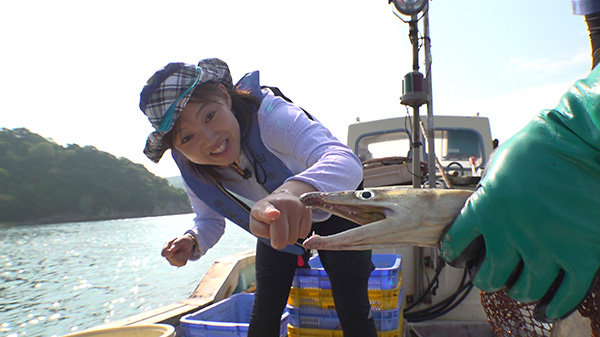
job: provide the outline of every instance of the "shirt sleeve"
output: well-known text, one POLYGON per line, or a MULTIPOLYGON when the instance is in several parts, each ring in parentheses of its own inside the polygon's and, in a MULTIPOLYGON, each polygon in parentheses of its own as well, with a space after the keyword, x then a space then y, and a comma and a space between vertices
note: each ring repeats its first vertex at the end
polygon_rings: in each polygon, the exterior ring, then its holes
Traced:
POLYGON ((258 112, 259 124, 263 141, 269 150, 281 159, 295 173, 287 180, 296 180, 304 182, 323 192, 327 192, 356 189, 363 178, 362 164, 359 159, 349 148, 334 137, 329 130, 316 120, 311 120, 299 107, 269 93, 265 96, 258 112))
POLYGON ((192 190, 186 184, 185 186, 190 200, 191 206, 195 214, 194 223, 193 227, 185 232, 193 235, 197 239, 199 246, 199 251, 191 256, 190 260, 197 260, 216 244, 223 235, 225 228, 225 218, 213 210, 194 194, 192 190))
POLYGON ((572 0, 572 9, 574 15, 587 15, 596 13, 600 12, 600 1, 596 0, 572 0))

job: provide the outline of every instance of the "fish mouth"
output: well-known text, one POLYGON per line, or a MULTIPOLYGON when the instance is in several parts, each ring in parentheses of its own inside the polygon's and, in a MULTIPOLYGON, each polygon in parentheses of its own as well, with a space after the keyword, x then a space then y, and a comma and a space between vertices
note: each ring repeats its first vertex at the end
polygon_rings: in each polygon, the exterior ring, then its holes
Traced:
POLYGON ((385 219, 390 212, 394 212, 391 209, 384 207, 365 204, 356 204, 342 203, 331 200, 327 200, 322 199, 327 195, 325 193, 317 192, 307 193, 300 197, 300 201, 308 208, 315 209, 319 209, 347 219, 360 225, 364 225, 385 219))

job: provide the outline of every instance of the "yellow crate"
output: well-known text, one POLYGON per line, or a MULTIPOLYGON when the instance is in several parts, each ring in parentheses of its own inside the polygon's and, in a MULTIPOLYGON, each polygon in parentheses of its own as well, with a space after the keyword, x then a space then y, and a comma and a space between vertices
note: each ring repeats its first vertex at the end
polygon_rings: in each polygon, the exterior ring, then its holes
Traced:
MULTIPOLYGON (((342 330, 329 330, 319 329, 297 328, 292 326, 288 324, 288 337, 343 337, 343 334, 342 330)), ((377 332, 378 337, 401 337, 401 330, 394 330, 392 331, 377 332)))
MULTIPOLYGON (((288 304, 295 307, 322 309, 335 309, 335 306, 331 289, 305 288, 297 288, 291 287, 290 294, 288 300, 288 304)), ((370 289, 368 291, 371 308, 373 311, 396 309, 401 305, 401 300, 399 296, 401 288, 401 282, 399 282, 398 287, 390 290, 370 289)))
POLYGON ((399 328, 398 330, 402 336, 404 325, 404 316, 403 314, 404 308, 402 305, 399 314, 399 328))

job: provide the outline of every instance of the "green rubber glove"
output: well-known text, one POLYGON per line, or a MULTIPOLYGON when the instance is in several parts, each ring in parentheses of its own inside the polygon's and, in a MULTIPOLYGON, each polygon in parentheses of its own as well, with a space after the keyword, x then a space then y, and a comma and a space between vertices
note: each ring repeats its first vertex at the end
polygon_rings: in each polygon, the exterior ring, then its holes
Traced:
POLYGON ((538 301, 534 312, 537 320, 550 322, 568 316, 586 296, 597 278, 600 265, 600 66, 596 68, 586 79, 578 81, 562 98, 556 109, 542 111, 523 129, 498 148, 488 165, 486 175, 442 240, 442 256, 449 264, 459 267, 466 266, 474 269, 474 285, 485 291, 492 292, 504 288, 512 299, 525 303, 538 301))

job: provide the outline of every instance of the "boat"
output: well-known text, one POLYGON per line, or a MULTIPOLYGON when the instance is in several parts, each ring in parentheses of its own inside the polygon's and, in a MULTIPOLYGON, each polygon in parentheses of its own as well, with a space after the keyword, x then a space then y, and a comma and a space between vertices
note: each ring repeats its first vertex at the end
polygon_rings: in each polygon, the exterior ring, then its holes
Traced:
MULTIPOLYGON (((479 292, 465 286, 464 270, 444 267, 435 248, 399 247, 391 249, 373 250, 374 254, 399 254, 402 258, 402 269, 403 307, 410 309, 405 311, 404 336, 444 336, 439 331, 452 331, 452 336, 477 337, 492 336, 485 312, 481 306, 479 292)), ((156 309, 103 325, 93 329, 108 329, 126 326, 140 326, 150 324, 167 324, 174 327, 178 336, 185 336, 179 320, 184 316, 196 312, 235 294, 254 291, 255 281, 255 253, 253 249, 217 259, 188 298, 156 309)), ((365 187, 400 185, 410 188, 415 175, 410 174, 413 154, 409 152, 412 134, 410 117, 397 117, 389 119, 369 122, 360 122, 349 126, 347 144, 363 161, 365 187), (393 156, 399 153, 408 153, 407 157, 393 156)), ((465 188, 474 188, 481 168, 493 150, 493 143, 488 119, 483 117, 443 116, 436 120, 434 133, 440 155, 438 161, 443 173, 437 174, 437 184, 446 184, 442 178, 444 174, 449 183, 465 188)), ((420 162, 419 186, 426 183, 427 162, 420 162)), ((426 151, 421 151, 420 158, 430 159, 426 151)))
MULTIPOLYGON (((436 177, 431 183, 448 187, 455 185, 474 187, 483 164, 489 157, 493 145, 488 119, 481 117, 452 117, 446 116, 436 119, 434 130, 431 116, 420 116, 418 107, 429 100, 423 76, 418 75, 418 66, 404 78, 402 104, 410 105, 415 113, 413 117, 408 116, 368 122, 358 122, 349 126, 347 144, 363 161, 365 177, 364 187, 403 185, 420 188, 427 184, 423 177, 436 177), (436 147, 427 149, 414 147, 413 138, 436 147), (432 154, 437 152, 442 154, 439 158, 432 154), (436 140, 428 143, 428 137, 436 140)), ((377 254, 392 253, 401 254, 403 266, 402 288, 404 296, 402 300, 407 320, 404 330, 405 336, 431 336, 431 331, 450 330, 453 336, 492 336, 477 291, 471 291, 472 287, 465 287, 464 270, 441 268, 437 249, 401 247, 373 252, 377 254), (465 334, 456 334, 462 329, 465 334)), ((178 336, 184 336, 180 322, 183 316, 200 310, 238 293, 252 292, 255 283, 254 270, 255 254, 252 250, 217 259, 189 297, 169 305, 90 329, 86 331, 153 324, 167 324, 174 327, 178 336)), ((416 34, 416 19, 411 24, 411 34, 416 34)), ((432 335, 442 336, 437 332, 432 335)))
MULTIPOLYGON (((347 144, 363 162, 365 187, 396 186, 401 185, 410 188, 450 188, 457 185, 462 189, 474 189, 481 176, 483 168, 497 144, 492 138, 488 118, 476 116, 436 116, 435 121, 429 108, 427 115, 421 116, 418 108, 431 99, 428 89, 430 85, 418 71, 418 56, 414 59, 413 70, 404 79, 401 103, 413 108, 414 115, 367 122, 358 122, 349 126, 347 144)), ((437 248, 400 247, 384 250, 373 250, 374 254, 395 253, 402 257, 402 306, 404 310, 402 336, 419 337, 439 336, 474 337, 494 336, 479 291, 470 284, 465 270, 448 267, 440 257, 437 248)), ((180 320, 186 315, 196 312, 236 294, 253 291, 255 284, 255 250, 248 250, 216 260, 189 297, 168 305, 85 331, 154 324, 166 324, 174 327, 178 337, 184 335, 180 320)), ((415 1, 411 2, 391 0, 398 6, 412 6, 411 34, 416 34, 416 17, 423 9, 419 4, 427 1, 415 1)), ((551 327, 525 322, 532 325, 531 336, 550 336, 551 327)), ((509 328, 506 335, 512 334, 509 328)))

